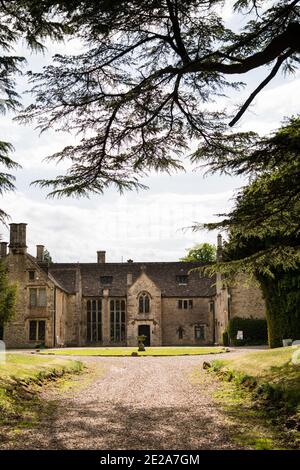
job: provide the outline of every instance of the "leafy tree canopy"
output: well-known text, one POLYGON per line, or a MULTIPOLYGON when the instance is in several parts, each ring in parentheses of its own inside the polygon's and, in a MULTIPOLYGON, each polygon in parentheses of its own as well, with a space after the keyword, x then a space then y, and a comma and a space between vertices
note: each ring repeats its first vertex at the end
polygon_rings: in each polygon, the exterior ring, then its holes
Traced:
POLYGON ((8 277, 5 266, 1 260, 0 263, 0 330, 2 331, 4 324, 11 319, 14 314, 15 310, 16 294, 16 286, 9 285, 8 277))
POLYGON ((189 262, 195 262, 193 261, 200 262, 206 264, 212 263, 216 261, 216 248, 214 245, 207 243, 204 243, 196 245, 194 247, 187 250, 187 255, 179 260, 189 262))
MULTIPOLYGON (((69 160, 71 165, 67 173, 51 180, 37 181, 43 187, 50 187, 52 196, 86 195, 90 192, 100 193, 111 184, 122 190, 143 187, 138 178, 149 170, 168 171, 182 168, 182 156, 190 151, 191 139, 207 146, 217 152, 223 151, 227 117, 224 110, 215 109, 210 105, 231 88, 239 89, 243 84, 232 80, 256 68, 267 65, 272 69, 229 124, 234 125, 257 94, 279 71, 292 72, 298 66, 300 46, 299 0, 281 0, 270 2, 255 0, 236 0, 233 7, 236 15, 245 15, 245 27, 238 33, 225 26, 219 13, 223 0, 95 0, 73 0, 63 1, 45 0, 41 2, 31 2, 44 11, 60 13, 64 23, 85 45, 85 51, 75 56, 56 55, 54 64, 44 68, 43 72, 30 74, 35 101, 19 118, 24 122, 35 120, 42 131, 54 127, 66 131, 76 132, 83 138, 78 145, 66 147, 51 157, 57 160, 69 160)), ((200 158, 196 152, 193 159, 200 158)))
POLYGON ((229 138, 223 150, 216 154, 204 152, 202 156, 210 166, 210 171, 222 171, 250 176, 250 184, 239 191, 236 197, 236 203, 232 211, 227 214, 223 214, 223 218, 220 222, 194 226, 195 230, 201 228, 225 230, 229 233, 229 239, 224 249, 223 262, 217 267, 228 274, 242 271, 255 275, 274 276, 274 272, 299 269, 300 263, 300 124, 300 117, 288 119, 279 130, 269 137, 261 138, 253 134, 244 136, 245 140, 244 146, 238 146, 238 157, 232 158, 231 148, 236 145, 235 136, 229 138))
MULTIPOLYGON (((15 79, 16 75, 21 73, 22 66, 26 62, 24 57, 14 55, 14 47, 19 40, 23 39, 31 50, 42 51, 44 47, 41 41, 47 37, 57 40, 63 38, 63 33, 67 31, 67 27, 62 23, 58 23, 54 19, 49 11, 45 12, 41 8, 42 2, 22 0, 2 0, 0 3, 0 112, 3 114, 9 111, 16 111, 20 106, 20 102, 19 97, 15 89, 15 79)), ((7 191, 14 189, 14 176, 6 172, 7 170, 17 169, 19 165, 11 159, 10 155, 13 148, 9 142, 2 141, 0 136, 0 165, 5 169, 0 171, 0 195, 7 191)), ((7 216, 5 212, 0 209, 0 221, 4 222, 7 216)))

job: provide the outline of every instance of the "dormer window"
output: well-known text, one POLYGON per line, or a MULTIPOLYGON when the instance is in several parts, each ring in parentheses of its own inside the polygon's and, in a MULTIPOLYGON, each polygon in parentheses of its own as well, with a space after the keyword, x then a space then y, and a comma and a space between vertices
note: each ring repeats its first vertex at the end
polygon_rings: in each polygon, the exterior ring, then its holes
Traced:
POLYGON ((180 285, 187 285, 188 283, 188 275, 177 275, 176 278, 177 283, 180 285))
POLYGON ((113 276, 100 276, 100 280, 101 284, 106 285, 111 285, 113 281, 113 276))
POLYGON ((148 294, 146 293, 142 293, 139 297, 139 313, 141 314, 145 314, 149 313, 150 309, 150 298, 148 294))

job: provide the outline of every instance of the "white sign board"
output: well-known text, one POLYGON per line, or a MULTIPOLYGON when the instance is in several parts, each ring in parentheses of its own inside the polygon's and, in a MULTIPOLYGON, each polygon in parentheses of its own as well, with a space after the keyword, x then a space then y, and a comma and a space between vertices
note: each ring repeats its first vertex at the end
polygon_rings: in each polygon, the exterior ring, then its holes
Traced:
POLYGON ((4 364, 5 362, 6 356, 5 352, 6 353, 5 343, 1 340, 0 341, 0 364, 4 364))
POLYGON ((237 331, 237 340, 243 340, 243 331, 237 331))

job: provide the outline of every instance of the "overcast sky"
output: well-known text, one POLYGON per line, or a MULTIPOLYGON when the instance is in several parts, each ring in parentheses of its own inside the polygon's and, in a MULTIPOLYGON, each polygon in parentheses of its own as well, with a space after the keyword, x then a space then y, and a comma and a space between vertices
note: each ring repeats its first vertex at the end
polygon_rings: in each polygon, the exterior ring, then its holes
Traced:
MULTIPOLYGON (((215 242, 216 234, 204 232, 193 233, 189 230, 182 230, 197 221, 204 222, 215 220, 215 214, 224 213, 230 208, 235 190, 243 184, 240 179, 214 175, 203 178, 202 172, 189 169, 185 172, 170 175, 162 174, 153 175, 141 181, 149 187, 149 191, 131 192, 121 196, 114 190, 108 190, 105 195, 80 200, 76 199, 50 200, 46 198, 46 191, 30 186, 30 182, 38 178, 47 178, 55 176, 59 171, 54 165, 43 162, 43 158, 59 150, 68 143, 74 143, 74 137, 62 133, 48 132, 40 136, 33 126, 22 126, 14 123, 9 116, 0 116, 1 139, 11 142, 15 148, 14 159, 24 167, 16 173, 17 192, 6 194, 2 200, 0 207, 10 214, 12 222, 24 222, 28 224, 27 231, 28 252, 35 255, 35 244, 45 244, 55 262, 89 262, 96 261, 96 250, 107 250, 107 261, 118 262, 131 258, 137 261, 175 261, 185 254, 185 249, 203 241, 215 242)), ((262 134, 276 129, 285 116, 299 113, 300 72, 295 75, 286 77, 278 75, 256 99, 254 105, 247 111, 236 130, 253 130, 262 134)), ((16 53, 25 55, 28 61, 28 68, 35 71, 51 61, 51 56, 57 52, 69 52, 76 53, 79 46, 75 40, 63 45, 49 44, 47 53, 43 56, 32 56, 25 50, 20 47, 16 53)), ((242 102, 268 72, 265 68, 250 73, 241 79, 248 83, 243 92, 232 93, 226 103, 229 108, 242 102)), ((26 89, 25 78, 18 81, 19 92, 26 89)), ((8 230, 2 226, 2 240, 8 240, 8 230)), ((228 9, 223 12, 229 22, 230 14, 228 9)), ((25 104, 29 98, 24 97, 25 104)))

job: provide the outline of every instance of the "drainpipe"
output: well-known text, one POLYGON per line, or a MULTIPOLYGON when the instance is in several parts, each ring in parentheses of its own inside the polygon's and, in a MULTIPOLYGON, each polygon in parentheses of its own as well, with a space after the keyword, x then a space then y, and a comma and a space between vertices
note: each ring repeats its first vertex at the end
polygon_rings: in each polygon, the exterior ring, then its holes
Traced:
POLYGON ((54 287, 54 292, 53 309, 53 326, 54 330, 53 335, 53 347, 57 346, 56 345, 56 287, 54 287))
POLYGON ((215 300, 213 300, 212 318, 213 324, 213 344, 215 344, 216 339, 215 322, 215 300))

